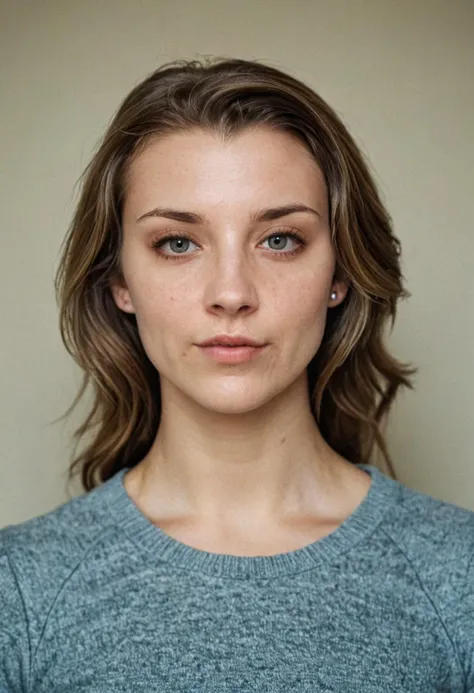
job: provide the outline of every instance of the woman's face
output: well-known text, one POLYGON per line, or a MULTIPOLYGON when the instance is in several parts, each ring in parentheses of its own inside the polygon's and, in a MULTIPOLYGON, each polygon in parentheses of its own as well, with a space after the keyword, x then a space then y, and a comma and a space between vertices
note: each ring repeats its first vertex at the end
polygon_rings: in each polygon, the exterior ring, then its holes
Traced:
POLYGON ((209 131, 196 130, 174 134, 150 143, 131 165, 128 173, 123 214, 124 238, 121 257, 124 282, 112 284, 113 295, 120 310, 135 314, 144 350, 160 374, 163 399, 174 394, 184 395, 207 409, 223 413, 245 413, 264 405, 276 396, 291 392, 306 374, 306 368, 321 344, 328 307, 342 302, 348 287, 333 281, 335 258, 329 231, 327 191, 323 175, 305 148, 288 134, 261 126, 247 130, 227 143, 209 131), (220 334, 243 335, 268 345, 248 362, 230 364, 217 362, 196 344, 220 334), (293 204, 310 206, 315 212, 299 211, 277 217, 257 220, 265 211, 293 204), (184 212, 192 216, 174 219, 159 215, 163 209, 184 212), (182 238, 159 244, 168 233, 182 238), (329 297, 335 288, 338 293, 336 301, 329 297), (295 233, 301 240, 285 235, 295 233))

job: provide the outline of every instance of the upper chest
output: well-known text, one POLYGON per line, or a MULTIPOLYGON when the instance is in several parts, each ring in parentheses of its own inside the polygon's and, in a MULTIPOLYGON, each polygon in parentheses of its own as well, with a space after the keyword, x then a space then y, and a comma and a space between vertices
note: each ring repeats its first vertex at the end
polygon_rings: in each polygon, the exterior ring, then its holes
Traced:
POLYGON ((449 639, 434 613, 427 608, 426 597, 415 580, 401 568, 388 579, 381 569, 364 574, 359 568, 351 574, 334 564, 331 570, 309 571, 306 575, 288 576, 270 580, 226 580, 199 574, 144 568, 142 572, 123 574, 116 569, 100 581, 79 572, 59 598, 47 622, 36 660, 37 693, 72 691, 167 691, 175 693, 183 691, 291 691, 302 693, 308 691, 425 692, 462 690, 462 677, 453 662, 449 639))

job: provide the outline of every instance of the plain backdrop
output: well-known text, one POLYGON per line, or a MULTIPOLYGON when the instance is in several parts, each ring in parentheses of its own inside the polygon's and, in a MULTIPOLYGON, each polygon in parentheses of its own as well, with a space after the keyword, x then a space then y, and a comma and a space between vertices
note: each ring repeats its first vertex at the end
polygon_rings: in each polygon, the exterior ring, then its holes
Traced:
POLYGON ((411 298, 400 304, 397 322, 388 342, 395 356, 420 367, 415 389, 399 396, 387 428, 388 443, 400 481, 415 489, 474 510, 474 464, 472 443, 474 400, 474 285, 473 172, 474 150, 474 2, 467 0, 197 0, 0 0, 1 135, 0 266, 1 288, 0 397, 1 452, 0 481, 0 526, 19 522, 52 509, 80 491, 79 486, 66 486, 66 470, 72 453, 71 434, 86 410, 84 405, 68 423, 50 424, 71 404, 81 377, 60 341, 53 282, 61 245, 78 195, 74 187, 120 101, 133 86, 162 63, 177 58, 193 58, 209 55, 263 60, 306 81, 336 109, 369 159, 403 248, 403 271, 411 298))

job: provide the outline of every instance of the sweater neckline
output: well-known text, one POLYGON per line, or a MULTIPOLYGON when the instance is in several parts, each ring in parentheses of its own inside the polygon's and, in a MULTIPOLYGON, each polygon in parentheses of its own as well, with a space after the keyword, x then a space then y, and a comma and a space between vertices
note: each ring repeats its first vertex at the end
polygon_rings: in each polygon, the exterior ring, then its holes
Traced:
POLYGON ((227 578, 270 578, 305 571, 335 559, 370 535, 381 521, 389 508, 400 496, 402 484, 386 475, 373 465, 358 464, 371 478, 371 484, 364 498, 356 508, 333 532, 305 546, 289 552, 260 556, 245 556, 208 552, 188 545, 170 536, 146 517, 130 497, 124 485, 124 477, 129 469, 123 468, 96 490, 104 493, 115 525, 123 531, 133 543, 144 549, 153 559, 171 564, 178 568, 227 578))

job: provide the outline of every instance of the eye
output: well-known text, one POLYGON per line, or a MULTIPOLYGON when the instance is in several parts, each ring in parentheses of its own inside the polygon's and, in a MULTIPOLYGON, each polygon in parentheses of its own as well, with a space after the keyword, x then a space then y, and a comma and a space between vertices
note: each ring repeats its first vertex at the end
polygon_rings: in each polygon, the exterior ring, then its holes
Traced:
MULTIPOLYGON (((196 245, 190 238, 182 234, 180 235, 169 235, 153 242, 152 247, 158 250, 161 256, 165 259, 179 259, 180 256, 186 256, 190 254, 185 252, 189 249, 189 243, 196 245), (163 252, 163 248, 168 244, 171 252, 163 252)), ((290 256, 294 255, 303 249, 306 243, 296 232, 276 232, 267 237, 263 242, 276 242, 276 248, 270 248, 270 250, 277 250, 272 255, 279 256, 290 256), (290 250, 286 250, 287 244, 287 238, 296 243, 296 247, 290 250)))
POLYGON ((280 254, 292 254, 302 244, 302 240, 297 234, 288 232, 271 234, 264 242, 271 242, 275 243, 276 247, 270 248, 280 251, 285 251, 280 254), (297 243, 297 248, 294 248, 291 250, 286 250, 288 244, 288 240, 290 240, 297 243))
POLYGON ((183 255, 188 248, 190 243, 193 243, 190 238, 184 235, 170 235, 153 242, 152 247, 159 250, 161 255, 166 259, 173 259, 178 256, 183 255), (171 253, 165 253, 161 252, 166 244, 170 244, 171 253))

